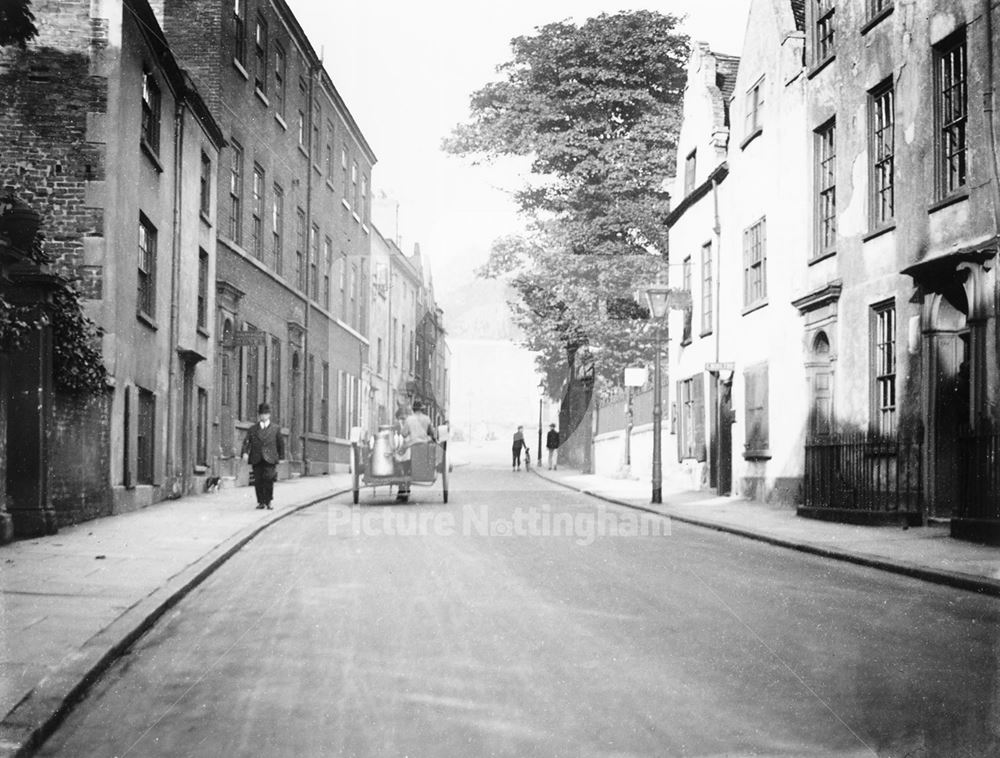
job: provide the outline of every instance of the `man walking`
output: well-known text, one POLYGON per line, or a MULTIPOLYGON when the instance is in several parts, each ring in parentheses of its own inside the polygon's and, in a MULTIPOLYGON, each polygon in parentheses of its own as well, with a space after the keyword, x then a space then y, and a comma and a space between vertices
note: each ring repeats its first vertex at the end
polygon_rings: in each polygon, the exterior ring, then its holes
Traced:
POLYGON ((512 443, 512 469, 517 472, 520 468, 522 450, 525 446, 523 430, 523 426, 519 425, 513 436, 512 443))
POLYGON ((270 408, 266 402, 258 406, 258 423, 248 430, 242 445, 242 458, 252 466, 257 503, 257 509, 272 509, 273 488, 274 482, 277 478, 277 463, 285 458, 285 450, 284 439, 277 424, 271 423, 270 408))
POLYGON ((560 436, 553 422, 549 427, 546 438, 546 447, 548 451, 548 469, 553 470, 557 468, 557 451, 560 444, 560 436))

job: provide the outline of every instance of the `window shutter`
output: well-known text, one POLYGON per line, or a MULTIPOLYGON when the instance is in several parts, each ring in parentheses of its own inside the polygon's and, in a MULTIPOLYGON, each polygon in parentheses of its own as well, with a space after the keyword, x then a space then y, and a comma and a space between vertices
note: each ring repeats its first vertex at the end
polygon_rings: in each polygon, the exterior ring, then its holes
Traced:
POLYGON ((769 404, 768 399, 769 393, 768 388, 769 382, 767 363, 759 368, 757 390, 758 394, 759 418, 759 435, 757 441, 760 450, 769 450, 769 404))
POLYGON ((699 374, 691 379, 692 397, 693 426, 694 432, 693 449, 694 457, 700 462, 704 462, 706 458, 705 429, 704 386, 703 376, 699 374))
POLYGON ((683 461, 686 448, 684 415, 685 411, 684 385, 684 381, 676 381, 676 415, 678 416, 676 425, 678 462, 683 461))

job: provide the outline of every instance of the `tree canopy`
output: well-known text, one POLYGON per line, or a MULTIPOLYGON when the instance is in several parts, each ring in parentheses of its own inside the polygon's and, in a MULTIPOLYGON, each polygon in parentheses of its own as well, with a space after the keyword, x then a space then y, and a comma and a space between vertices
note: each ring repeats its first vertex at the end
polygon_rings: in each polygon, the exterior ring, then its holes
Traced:
POLYGON ((0 0, 0 47, 13 44, 17 44, 24 49, 27 42, 34 38, 38 33, 34 16, 30 9, 30 0, 0 0))
POLYGON ((677 31, 678 17, 651 11, 631 11, 591 18, 579 25, 564 20, 537 28, 535 34, 512 39, 512 59, 497 68, 501 80, 489 83, 471 96, 471 120, 457 126, 444 144, 446 151, 481 162, 508 156, 530 156, 532 181, 517 194, 518 207, 534 223, 528 238, 497 240, 482 275, 509 277, 522 301, 511 305, 515 318, 525 331, 527 347, 538 351, 552 391, 556 390, 555 376, 565 365, 566 352, 584 348, 598 358, 598 372, 614 383, 629 352, 643 349, 645 309, 635 303, 631 293, 666 263, 666 229, 663 222, 670 207, 664 184, 673 171, 688 39, 677 31), (616 358, 601 369, 600 356, 613 353, 616 358))

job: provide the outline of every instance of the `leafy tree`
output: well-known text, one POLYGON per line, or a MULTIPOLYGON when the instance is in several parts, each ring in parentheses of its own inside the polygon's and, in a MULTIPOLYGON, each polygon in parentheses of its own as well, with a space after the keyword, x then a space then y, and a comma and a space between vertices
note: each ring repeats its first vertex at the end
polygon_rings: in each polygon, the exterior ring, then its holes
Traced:
POLYGON ((22 48, 38 34, 34 16, 30 8, 31 4, 30 0, 0 0, 0 47, 8 45, 17 44, 22 48))
POLYGON ((497 67, 503 79, 488 84, 471 96, 471 122, 457 126, 444 145, 446 151, 481 162, 508 156, 531 156, 533 181, 516 195, 521 211, 535 221, 530 239, 498 239, 482 275, 510 277, 522 301, 512 305, 515 319, 525 331, 527 346, 540 352, 542 368, 553 392, 567 352, 585 349, 597 360, 599 374, 612 383, 620 381, 621 368, 648 348, 645 327, 632 321, 647 315, 631 295, 665 263, 666 233, 663 221, 669 209, 664 183, 672 173, 688 39, 677 31, 678 17, 650 11, 633 11, 595 17, 578 26, 568 20, 541 26, 535 35, 512 39, 513 59, 497 67))

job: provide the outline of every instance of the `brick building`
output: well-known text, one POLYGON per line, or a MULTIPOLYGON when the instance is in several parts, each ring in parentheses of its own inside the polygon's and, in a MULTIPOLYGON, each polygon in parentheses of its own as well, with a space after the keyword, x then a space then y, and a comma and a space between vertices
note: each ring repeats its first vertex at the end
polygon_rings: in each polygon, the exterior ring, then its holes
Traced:
POLYGON ((46 250, 55 257, 54 270, 73 279, 88 299, 86 311, 104 330, 102 351, 113 385, 106 396, 85 402, 56 396, 52 408, 48 493, 60 524, 135 507, 197 488, 209 462, 208 399, 212 384, 215 255, 214 220, 215 175, 203 167, 216 165, 224 138, 202 98, 178 64, 145 0, 98 5, 84 0, 38 0, 32 5, 40 34, 22 51, 9 47, 0 52, 0 180, 42 213, 46 250))
POLYGON ((280 476, 327 472, 347 465, 349 428, 361 422, 362 380, 369 349, 367 336, 370 235, 369 206, 373 153, 294 15, 283 0, 155 0, 154 7, 173 48, 219 119, 228 144, 214 170, 220 187, 215 228, 218 246, 216 330, 216 396, 212 411, 218 442, 214 450, 214 468, 219 474, 245 481, 246 471, 237 461, 244 430, 256 420, 257 403, 267 401, 288 438, 290 461, 279 471, 280 476))

